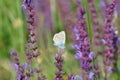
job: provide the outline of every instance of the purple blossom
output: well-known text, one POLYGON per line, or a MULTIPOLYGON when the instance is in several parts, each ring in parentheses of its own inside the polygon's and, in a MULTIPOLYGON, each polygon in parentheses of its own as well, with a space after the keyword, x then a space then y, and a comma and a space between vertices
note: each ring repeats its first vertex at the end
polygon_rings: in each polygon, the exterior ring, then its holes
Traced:
POLYGON ((70 74, 68 76, 68 80, 74 80, 74 75, 70 74))
POLYGON ((76 26, 75 26, 73 31, 76 33, 79 33, 78 27, 76 26))
POLYGON ((75 34, 76 36, 76 40, 79 40, 80 38, 80 36, 79 38, 80 34, 75 34))
POLYGON ((105 2, 103 1, 105 0, 101 0, 100 3, 101 7, 105 8, 106 6, 105 2))
POLYGON ((80 64, 81 63, 82 70, 83 69, 87 72, 91 70, 92 66, 92 63, 89 63, 86 61, 81 60, 80 64))
MULTIPOLYGON (((36 12, 32 4, 31 5, 31 0, 23 0, 23 7, 26 12, 27 20, 28 25, 29 23, 28 32, 29 30, 29 35, 28 42, 26 46, 26 60, 27 58, 26 62, 25 62, 22 64, 19 63, 19 58, 17 54, 14 50, 13 48, 10 53, 13 59, 13 61, 15 65, 15 67, 17 71, 17 80, 28 80, 32 77, 34 76, 34 71, 35 73, 34 68, 32 66, 32 62, 33 60, 31 59, 35 59, 37 65, 38 65, 36 69, 40 68, 39 67, 39 62, 38 64, 37 59, 40 54, 40 52, 36 49, 38 48, 36 44, 37 43, 35 31, 36 27, 36 21, 35 23, 36 17, 35 19, 36 15, 36 12)), ((39 72, 35 72, 39 75, 37 76, 39 77, 43 77, 43 76, 38 76, 40 75, 42 74, 39 72)), ((42 80, 45 80, 45 78, 42 78, 42 80)))
POLYGON ((75 57, 77 60, 81 60, 80 59, 82 56, 82 52, 78 51, 75 55, 75 57))
POLYGON ((23 69, 27 69, 28 65, 25 61, 22 65, 23 69))
POLYGON ((19 65, 20 63, 19 62, 19 58, 17 54, 14 50, 13 48, 10 53, 12 57, 13 61, 14 64, 19 65))
POLYGON ((90 80, 94 80, 94 73, 92 72, 89 73, 89 78, 90 80))
POLYGON ((23 4, 22 7, 25 9, 27 9, 26 5, 23 4))
POLYGON ((54 79, 55 80, 63 80, 63 77, 62 77, 64 73, 63 69, 62 71, 63 63, 63 59, 61 55, 57 54, 56 53, 55 60, 55 65, 58 70, 58 71, 55 72, 55 76, 56 75, 54 79))
POLYGON ((72 48, 77 50, 81 48, 81 43, 77 44, 72 45, 72 48))
POLYGON ((105 43, 105 48, 104 53, 105 51, 104 55, 106 59, 104 63, 105 67, 104 66, 105 70, 105 79, 108 79, 108 76, 106 75, 110 74, 111 68, 111 62, 112 64, 111 59, 113 59, 114 58, 113 53, 113 47, 115 47, 114 44, 114 39, 116 39, 116 37, 114 29, 112 25, 112 21, 113 17, 116 4, 116 0, 113 0, 112 3, 106 5, 105 11, 105 15, 104 30, 104 38, 106 45, 105 43))
POLYGON ((13 55, 15 55, 15 53, 14 49, 11 49, 11 50, 10 54, 13 55))
POLYGON ((18 68, 20 67, 16 64, 14 64, 14 67, 17 72, 18 72, 18 68))
POLYGON ((102 43, 105 45, 107 42, 103 39, 102 38, 102 43))
POLYGON ((25 80, 29 80, 26 76, 25 79, 25 80))
POLYGON ((20 73, 17 78, 17 80, 22 80, 22 77, 20 73))
POLYGON ((105 0, 101 0, 100 3, 101 8, 102 12, 102 16, 104 19, 105 15, 105 10, 106 4, 105 0))
MULTIPOLYGON (((76 2, 77 4, 77 11, 76 15, 78 19, 76 26, 73 28, 75 39, 74 37, 74 42, 73 47, 76 51, 75 58, 80 61, 80 65, 82 70, 89 73, 92 69, 92 62, 94 55, 94 53, 90 51, 90 43, 88 35, 88 33, 87 29, 88 29, 86 24, 85 17, 85 11, 83 7, 80 3, 76 2)), ((88 74, 87 76, 89 76, 88 74)))
POLYGON ((95 54, 94 52, 90 52, 89 57, 91 60, 94 58, 95 54))
POLYGON ((108 66, 108 69, 107 69, 109 73, 112 73, 113 71, 111 66, 108 66))

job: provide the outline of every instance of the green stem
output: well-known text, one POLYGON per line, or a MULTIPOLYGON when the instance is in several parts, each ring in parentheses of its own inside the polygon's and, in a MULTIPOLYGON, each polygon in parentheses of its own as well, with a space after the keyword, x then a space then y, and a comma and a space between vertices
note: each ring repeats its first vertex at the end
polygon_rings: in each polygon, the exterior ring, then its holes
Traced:
POLYGON ((86 18, 88 29, 88 33, 90 40, 91 50, 92 48, 92 34, 93 36, 92 29, 92 25, 90 17, 90 13, 89 9, 88 2, 87 0, 82 0, 83 2, 84 8, 85 6, 86 14, 86 18))

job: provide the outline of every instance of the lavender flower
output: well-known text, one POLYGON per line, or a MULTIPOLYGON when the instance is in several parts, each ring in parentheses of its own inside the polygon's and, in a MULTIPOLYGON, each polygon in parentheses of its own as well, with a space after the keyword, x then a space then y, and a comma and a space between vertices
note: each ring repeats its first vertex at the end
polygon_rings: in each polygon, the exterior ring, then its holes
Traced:
POLYGON ((94 80, 94 73, 92 72, 89 73, 89 78, 90 80, 94 80))
MULTIPOLYGON (((85 11, 83 7, 78 3, 77 4, 77 15, 76 13, 78 20, 77 25, 75 26, 73 30, 74 30, 75 37, 73 47, 74 47, 76 51, 75 58, 79 60, 81 65, 81 68, 85 73, 89 73, 92 69, 92 64, 93 56, 93 52, 90 51, 90 43, 87 30, 87 26, 85 21, 85 17, 84 14, 85 16, 85 11), (82 35, 79 35, 80 34, 82 35)), ((87 75, 87 78, 85 77, 83 77, 83 80, 88 78, 89 74, 85 74, 87 75)))
MULTIPOLYGON (((37 69, 39 69, 39 65, 37 61, 38 57, 40 54, 41 53, 37 50, 38 46, 37 48, 36 43, 37 43, 35 31, 36 27, 35 18, 36 20, 35 16, 36 16, 34 8, 31 3, 33 2, 30 0, 23 0, 23 7, 26 12, 27 18, 27 22, 29 25, 28 29, 29 33, 29 37, 28 42, 26 46, 26 55, 27 61, 25 62, 21 65, 20 66, 19 59, 19 58, 17 54, 14 50, 13 48, 11 51, 11 53, 10 53, 13 59, 13 61, 15 65, 17 73, 17 80, 30 80, 31 77, 34 77, 35 72, 35 67, 34 69, 32 66, 32 59, 35 59, 36 63, 38 68, 36 68, 37 69)), ((40 78, 37 80, 45 80, 45 76, 43 75, 40 76, 41 73, 37 71, 36 72, 38 74, 38 78, 40 78)))
POLYGON ((76 76, 70 75, 69 76, 68 80, 83 80, 83 78, 79 75, 74 75, 76 76))
POLYGON ((113 2, 112 3, 107 5, 106 7, 105 20, 104 33, 104 40, 106 41, 105 48, 105 55, 106 59, 104 63, 105 67, 105 79, 109 78, 108 77, 107 73, 108 75, 110 70, 108 69, 111 65, 111 60, 113 57, 113 40, 115 36, 114 34, 113 36, 114 32, 114 31, 111 25, 113 15, 116 3, 115 1, 117 0, 113 0, 113 2))
MULTIPOLYGON (((27 21, 29 25, 28 29, 29 33, 28 45, 27 43, 26 48, 26 54, 28 67, 27 70, 28 68, 28 73, 26 74, 29 79, 32 75, 33 77, 34 71, 35 73, 34 68, 31 67, 32 63, 32 59, 35 59, 36 63, 38 68, 35 68, 39 70, 40 68, 39 69, 38 57, 40 54, 40 52, 36 49, 39 47, 36 46, 37 40, 36 41, 36 36, 35 32, 36 26, 37 25, 35 21, 36 19, 36 13, 34 8, 31 3, 31 0, 30 1, 26 0, 23 2, 24 7, 25 5, 26 7, 27 21)), ((42 76, 40 76, 41 73, 37 71, 36 72, 38 75, 38 80, 40 79, 45 80, 46 79, 44 75, 42 76)))
POLYGON ((91 59, 93 59, 95 57, 95 53, 93 52, 89 52, 91 53, 87 56, 91 59))
POLYGON ((17 76, 17 80, 24 80, 25 78, 25 72, 24 68, 20 65, 19 60, 19 58, 17 54, 14 50, 13 48, 10 53, 12 57, 14 64, 15 70, 16 68, 17 76))
POLYGON ((55 59, 56 60, 55 65, 57 68, 59 70, 55 72, 56 77, 55 78, 54 80, 64 80, 62 76, 63 76, 64 72, 62 69, 63 63, 63 59, 60 55, 56 54, 55 59))
POLYGON ((105 45, 107 42, 103 39, 101 41, 103 42, 101 43, 105 45))
POLYGON ((82 51, 81 53, 80 51, 76 53, 75 56, 76 59, 79 60, 82 58, 82 51))
POLYGON ((12 57, 13 61, 14 64, 16 69, 18 70, 18 66, 20 65, 19 58, 19 57, 15 51, 14 50, 13 48, 10 53, 12 57))
POLYGON ((72 45, 72 48, 76 50, 80 49, 81 47, 81 43, 77 44, 72 45))

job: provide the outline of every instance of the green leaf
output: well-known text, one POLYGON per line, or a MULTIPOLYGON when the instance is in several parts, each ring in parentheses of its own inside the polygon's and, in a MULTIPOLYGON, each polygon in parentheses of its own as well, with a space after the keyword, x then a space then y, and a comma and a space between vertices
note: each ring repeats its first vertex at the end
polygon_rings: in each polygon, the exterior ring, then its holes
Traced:
MULTIPOLYGON (((90 20, 91 20, 90 17, 90 13, 88 4, 87 0, 82 0, 84 7, 86 11, 86 18, 88 29, 88 33, 90 40, 90 45, 92 46, 92 34, 93 36, 92 31, 92 24, 90 20)), ((93 47, 91 47, 91 48, 92 48, 93 47)))

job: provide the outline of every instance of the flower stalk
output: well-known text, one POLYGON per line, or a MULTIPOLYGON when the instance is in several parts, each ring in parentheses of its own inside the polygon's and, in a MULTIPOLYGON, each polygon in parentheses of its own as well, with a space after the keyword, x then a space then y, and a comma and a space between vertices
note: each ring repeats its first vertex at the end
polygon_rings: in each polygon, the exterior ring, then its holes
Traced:
POLYGON ((85 15, 85 10, 81 4, 79 3, 81 2, 77 2, 77 13, 76 15, 78 19, 78 21, 75 27, 74 26, 74 31, 75 35, 73 36, 75 36, 73 48, 76 50, 75 58, 79 61, 80 61, 80 64, 82 72, 82 78, 85 80, 92 80, 93 78, 94 73, 92 71, 92 61, 94 58, 94 53, 90 51, 90 41, 88 35, 88 29, 86 24, 85 15))
POLYGON ((117 0, 112 0, 114 1, 110 4, 106 5, 105 20, 104 31, 104 35, 105 45, 104 43, 105 47, 105 51, 103 52, 105 52, 104 56, 105 54, 105 59, 104 63, 105 67, 105 80, 109 80, 108 77, 109 75, 112 71, 112 63, 111 65, 112 62, 111 61, 114 56, 113 49, 113 40, 115 36, 114 31, 114 27, 112 25, 112 20, 113 16, 116 3, 115 1, 117 0))

